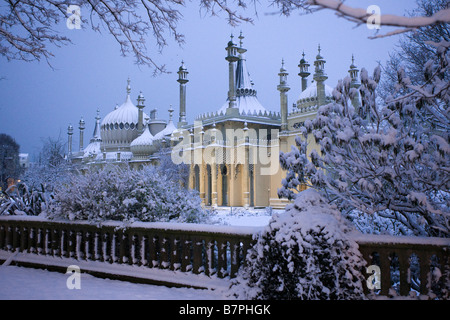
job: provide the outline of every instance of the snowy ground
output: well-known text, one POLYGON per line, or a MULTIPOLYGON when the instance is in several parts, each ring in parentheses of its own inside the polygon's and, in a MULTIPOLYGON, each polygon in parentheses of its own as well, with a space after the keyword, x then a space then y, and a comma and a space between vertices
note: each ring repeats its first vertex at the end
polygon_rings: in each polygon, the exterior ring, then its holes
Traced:
MULTIPOLYGON (((66 283, 69 275, 57 272, 12 266, 0 266, 0 300, 95 300, 211 300, 226 299, 222 292, 184 288, 170 288, 161 286, 138 284, 115 280, 97 278, 87 274, 81 274, 81 289, 68 289, 66 283)), ((268 224, 272 214, 279 211, 264 209, 243 210, 242 208, 218 208, 216 213, 212 219, 212 224, 251 226, 264 226, 268 224)))
POLYGON ((70 275, 50 271, 12 266, 0 266, 0 300, 116 300, 207 300, 224 299, 223 295, 219 292, 207 290, 202 290, 186 288, 171 288, 160 286, 142 284, 138 284, 115 280, 97 278, 87 274, 81 273, 81 289, 68 289, 66 283, 70 275))

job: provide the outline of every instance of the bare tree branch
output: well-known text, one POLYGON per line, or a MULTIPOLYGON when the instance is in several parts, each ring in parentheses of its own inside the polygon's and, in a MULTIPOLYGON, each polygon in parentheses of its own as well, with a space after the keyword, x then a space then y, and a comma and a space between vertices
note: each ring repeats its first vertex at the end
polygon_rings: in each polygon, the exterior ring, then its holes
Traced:
MULTIPOLYGON (((146 65, 153 69, 155 74, 167 72, 164 66, 155 61, 155 52, 160 53, 169 44, 167 39, 171 38, 181 46, 184 42, 184 36, 178 29, 178 23, 183 17, 181 11, 186 5, 186 0, 3 0, 4 4, 0 13, 0 54, 10 60, 39 61, 43 58, 50 64, 49 59, 54 56, 51 45, 58 47, 72 43, 71 39, 57 31, 54 27, 68 19, 73 13, 67 11, 70 6, 77 6, 82 10, 81 21, 82 29, 89 25, 95 32, 101 32, 101 26, 113 37, 120 47, 120 51, 123 56, 133 55, 137 64, 146 65)), ((241 11, 247 8, 246 1, 238 0, 232 2, 224 0, 200 0, 200 8, 214 16, 224 12, 230 25, 235 26, 242 22, 251 22, 251 19, 242 15, 241 11)), ((255 0, 248 1, 255 4, 255 0)))
MULTIPOLYGON (((304 13, 311 13, 325 9, 335 11, 336 15, 355 23, 359 26, 367 23, 373 14, 367 12, 367 9, 359 8, 355 8, 345 5, 344 1, 336 0, 273 0, 273 3, 280 8, 281 13, 288 15, 295 10, 300 10, 304 13)), ((398 30, 390 32, 384 35, 377 35, 369 38, 379 38, 412 31, 418 28, 424 27, 432 25, 450 23, 450 8, 446 8, 439 11, 430 16, 412 16, 408 17, 386 14, 381 14, 379 21, 380 26, 388 26, 402 28, 398 30)))

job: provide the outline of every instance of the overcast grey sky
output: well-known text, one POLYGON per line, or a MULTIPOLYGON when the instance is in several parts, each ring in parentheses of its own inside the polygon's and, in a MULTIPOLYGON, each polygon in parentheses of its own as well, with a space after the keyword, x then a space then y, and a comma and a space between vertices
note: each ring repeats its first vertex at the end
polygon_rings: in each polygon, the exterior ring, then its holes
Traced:
MULTIPOLYGON (((43 138, 61 135, 65 142, 68 123, 74 126, 74 150, 78 145, 78 123, 82 115, 86 122, 85 147, 92 135, 97 107, 102 118, 125 100, 127 77, 131 79, 131 96, 134 103, 141 90, 146 98, 144 111, 148 114, 156 106, 160 118, 167 119, 169 106, 173 105, 177 121, 179 93, 176 73, 183 59, 189 72, 187 90, 187 117, 190 124, 198 114, 218 110, 226 100, 228 87, 228 66, 225 60, 225 48, 231 33, 237 36, 243 31, 248 69, 257 89, 259 102, 268 110, 279 111, 278 75, 282 58, 289 73, 288 79, 291 89, 288 93, 289 105, 295 102, 301 91, 301 83, 297 68, 303 49, 309 62, 313 66, 319 42, 322 48, 322 55, 326 60, 327 84, 334 87, 338 80, 346 76, 354 53, 356 65, 360 68, 364 67, 372 72, 378 61, 385 62, 398 40, 399 36, 373 40, 367 38, 375 33, 364 25, 356 28, 354 24, 338 17, 331 11, 323 11, 309 15, 294 14, 289 17, 266 14, 275 11, 263 0, 257 10, 258 15, 254 16, 254 10, 250 8, 247 13, 254 18, 254 24, 243 24, 235 28, 229 27, 224 16, 211 17, 200 12, 197 2, 188 2, 186 8, 182 10, 185 19, 179 24, 179 29, 185 36, 186 43, 181 47, 171 40, 161 55, 154 53, 158 62, 164 64, 171 73, 153 77, 149 68, 135 66, 133 56, 124 58, 120 55, 119 46, 104 30, 102 34, 93 32, 89 27, 81 30, 61 28, 65 35, 72 39, 73 44, 52 50, 55 55, 51 60, 54 70, 49 67, 45 61, 28 63, 21 61, 9 62, 0 56, 0 76, 5 78, 0 81, 0 133, 10 134, 21 145, 21 151, 32 154, 38 152, 43 138)), ((381 13, 403 15, 417 6, 414 0, 347 0, 348 5, 365 8, 374 3, 380 7, 381 13)), ((381 32, 388 32, 389 28, 381 28, 381 32)), ((150 44, 147 49, 153 50, 150 44)))

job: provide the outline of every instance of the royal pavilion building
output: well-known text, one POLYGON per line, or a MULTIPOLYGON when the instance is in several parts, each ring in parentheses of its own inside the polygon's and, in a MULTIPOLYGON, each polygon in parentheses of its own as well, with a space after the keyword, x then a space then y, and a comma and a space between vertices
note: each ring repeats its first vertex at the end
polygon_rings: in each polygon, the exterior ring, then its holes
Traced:
MULTIPOLYGON (((278 75, 279 81, 277 89, 280 95, 280 105, 278 110, 269 110, 258 100, 256 88, 249 74, 243 43, 242 33, 239 37, 239 45, 230 40, 226 46, 229 80, 227 100, 213 112, 197 115, 193 123, 187 123, 186 116, 190 108, 186 104, 186 96, 188 81, 188 72, 183 62, 178 70, 179 96, 179 110, 178 121, 175 125, 173 118, 173 108, 169 109, 170 119, 166 121, 158 118, 156 109, 150 111, 150 116, 144 112, 145 104, 145 97, 140 93, 136 100, 136 105, 132 102, 130 80, 127 84, 125 101, 104 117, 102 122, 98 110, 93 134, 88 145, 84 148, 83 141, 85 123, 82 118, 79 123, 80 142, 78 151, 73 150, 72 139, 75 128, 68 126, 68 152, 70 161, 84 165, 101 165, 107 163, 127 163, 133 167, 138 168, 158 161, 158 153, 161 148, 170 148, 172 159, 176 164, 183 163, 190 166, 189 187, 198 191, 205 206, 264 207, 283 208, 287 203, 287 199, 279 199, 277 191, 285 174, 279 165, 279 153, 290 151, 295 142, 295 137, 300 134, 300 127, 306 120, 315 118, 319 106, 332 102, 332 88, 326 84, 325 60, 322 56, 320 46, 314 64, 314 68, 311 81, 310 65, 302 54, 299 66, 302 88, 291 110, 288 109, 288 92, 290 88, 287 82, 288 73, 282 61, 278 75)), ((349 70, 352 86, 358 87, 358 71, 353 59, 349 70)), ((312 140, 309 147, 319 149, 312 140)))

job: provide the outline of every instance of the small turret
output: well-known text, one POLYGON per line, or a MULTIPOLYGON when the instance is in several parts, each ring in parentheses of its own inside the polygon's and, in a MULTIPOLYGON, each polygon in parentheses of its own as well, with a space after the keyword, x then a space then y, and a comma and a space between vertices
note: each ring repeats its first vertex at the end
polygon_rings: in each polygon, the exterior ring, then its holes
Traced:
POLYGON ((181 65, 178 72, 179 77, 177 81, 180 85, 180 100, 179 113, 179 117, 178 128, 180 128, 186 125, 187 125, 186 116, 186 84, 189 80, 187 78, 188 72, 185 66, 184 65, 184 61, 182 61, 181 65))
POLYGON ((328 77, 325 72, 325 68, 324 68, 326 61, 321 55, 321 48, 319 43, 318 50, 318 54, 314 63, 315 67, 315 72, 313 78, 316 82, 317 86, 317 94, 318 104, 319 106, 324 105, 326 101, 324 100, 326 99, 325 94, 325 86, 324 82, 328 79, 328 77))
POLYGON ((82 117, 79 122, 79 131, 80 136, 79 147, 79 151, 83 151, 84 147, 84 136, 85 122, 83 118, 84 117, 82 117))
POLYGON ((309 69, 310 65, 305 59, 305 54, 304 51, 302 54, 302 58, 298 66, 300 69, 300 71, 298 75, 302 78, 302 92, 306 90, 307 86, 307 78, 310 74, 309 69))
POLYGON ((137 108, 139 109, 138 114, 138 119, 137 130, 139 135, 143 133, 144 129, 144 125, 143 120, 144 122, 143 115, 143 110, 145 106, 144 104, 145 100, 145 99, 141 91, 137 99, 137 108))
MULTIPOLYGON (((227 57, 225 58, 229 63, 229 90, 228 92, 229 108, 236 108, 236 92, 235 75, 236 63, 239 59, 238 54, 238 49, 237 45, 233 43, 233 35, 231 35, 231 38, 226 48, 227 52, 227 57)), ((241 44, 242 42, 243 36, 241 39, 241 44)), ((239 49, 242 50, 242 48, 239 49)))
POLYGON ((290 89, 289 85, 287 83, 287 78, 288 74, 285 68, 284 67, 284 60, 282 60, 282 65, 280 69, 279 75, 280 79, 280 83, 277 87, 277 90, 281 91, 280 92, 280 102, 281 124, 281 131, 286 131, 287 129, 287 115, 288 111, 287 108, 288 102, 287 93, 290 89))
POLYGON ((67 132, 68 136, 68 155, 71 156, 72 152, 72 140, 73 130, 73 126, 70 124, 69 124, 67 132))

